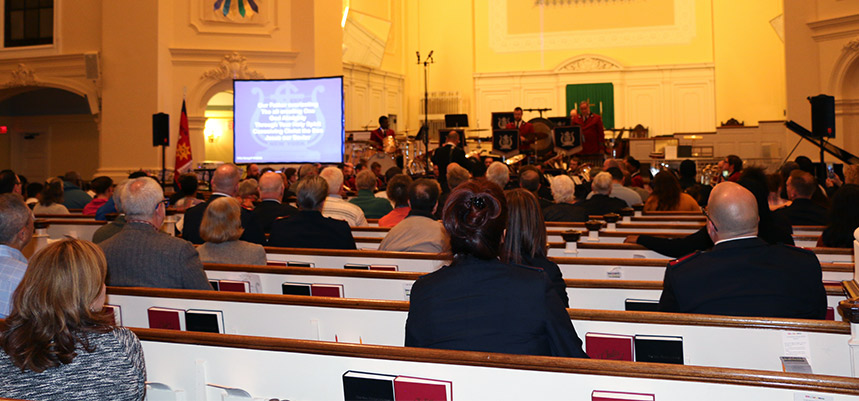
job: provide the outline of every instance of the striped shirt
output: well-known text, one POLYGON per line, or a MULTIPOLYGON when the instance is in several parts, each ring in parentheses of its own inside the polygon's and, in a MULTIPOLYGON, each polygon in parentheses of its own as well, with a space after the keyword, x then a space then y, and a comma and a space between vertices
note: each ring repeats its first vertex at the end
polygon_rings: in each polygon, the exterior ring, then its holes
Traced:
POLYGON ((27 260, 19 250, 5 245, 0 245, 0 318, 5 318, 11 310, 11 297, 21 280, 27 268, 27 260))
POLYGON ((326 199, 323 206, 322 215, 325 217, 346 221, 351 227, 364 226, 368 226, 368 224, 363 211, 360 207, 345 200, 343 200, 339 195, 329 195, 326 199))

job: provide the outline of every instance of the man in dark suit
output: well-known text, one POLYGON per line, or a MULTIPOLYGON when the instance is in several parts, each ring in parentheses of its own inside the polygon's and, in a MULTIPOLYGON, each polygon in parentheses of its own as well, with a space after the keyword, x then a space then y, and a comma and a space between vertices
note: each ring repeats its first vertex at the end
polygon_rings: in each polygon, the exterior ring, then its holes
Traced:
POLYGON ((799 169, 792 171, 786 183, 786 191, 789 198, 792 202, 790 205, 776 210, 774 214, 785 218, 794 226, 806 225, 819 226, 828 225, 828 210, 822 206, 815 203, 811 199, 818 186, 817 182, 811 174, 799 169))
POLYGON ((108 267, 106 284, 114 286, 127 286, 211 290, 197 251, 189 242, 169 235, 159 230, 164 220, 166 207, 161 186, 153 179, 146 176, 129 181, 120 195, 122 207, 126 215, 127 222, 120 232, 98 244, 104 251, 108 267))
POLYGON ((260 176, 259 189, 261 201, 252 212, 254 219, 263 229, 264 233, 270 233, 272 224, 277 218, 291 216, 299 211, 295 208, 282 202, 284 190, 283 180, 278 173, 268 172, 260 176))
POLYGON ((555 203, 552 200, 542 197, 540 192, 541 186, 541 176, 538 170, 529 165, 524 167, 532 167, 527 169, 520 169, 519 183, 521 187, 533 193, 537 198, 541 209, 544 210, 555 203))
POLYGON ((758 222, 757 203, 753 194, 738 184, 727 182, 715 186, 704 214, 708 216, 707 230, 715 245, 711 251, 695 253, 671 262, 666 269, 662 294, 659 304, 659 311, 726 315, 817 319, 825 319, 827 305, 820 264, 814 252, 782 244, 769 245, 757 236, 758 222))
MULTIPOLYGON (((200 227, 205 210, 211 202, 219 197, 228 196, 233 197, 237 194, 241 171, 233 164, 223 164, 216 169, 213 175, 211 184, 212 193, 207 202, 199 204, 187 210, 184 215, 184 224, 182 234, 183 238, 195 244, 200 244, 204 242, 199 233, 200 227)), ((240 239, 244 241, 260 244, 265 244, 265 235, 262 228, 254 219, 251 211, 241 208, 241 220, 244 231, 240 239)))
POLYGON ((456 163, 469 170, 470 164, 465 156, 464 150, 458 146, 460 142, 459 134, 456 130, 451 130, 446 137, 446 143, 442 146, 436 149, 432 157, 432 162, 438 167, 439 173, 438 180, 444 193, 449 192, 447 184, 447 166, 451 163, 456 163))
POLYGON ((299 212, 289 217, 278 218, 272 225, 269 245, 277 247, 335 249, 357 249, 349 224, 345 221, 324 217, 321 212, 329 192, 329 186, 327 181, 320 177, 316 176, 299 180, 297 188, 297 203, 299 207, 299 212))
POLYGON ((582 208, 587 216, 596 215, 602 215, 610 213, 619 213, 620 210, 628 207, 626 201, 610 196, 613 188, 612 183, 613 179, 611 174, 607 172, 601 172, 594 177, 591 185, 593 193, 589 198, 576 204, 578 207, 582 208))

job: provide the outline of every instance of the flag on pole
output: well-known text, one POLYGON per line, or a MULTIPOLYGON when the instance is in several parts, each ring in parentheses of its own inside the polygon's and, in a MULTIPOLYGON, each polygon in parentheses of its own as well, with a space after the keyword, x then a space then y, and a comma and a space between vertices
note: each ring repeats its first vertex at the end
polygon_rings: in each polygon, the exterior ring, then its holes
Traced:
POLYGON ((183 99, 180 121, 178 141, 177 143, 175 155, 175 161, 174 180, 178 180, 179 175, 190 171, 192 164, 192 154, 189 133, 189 128, 185 102, 183 99))

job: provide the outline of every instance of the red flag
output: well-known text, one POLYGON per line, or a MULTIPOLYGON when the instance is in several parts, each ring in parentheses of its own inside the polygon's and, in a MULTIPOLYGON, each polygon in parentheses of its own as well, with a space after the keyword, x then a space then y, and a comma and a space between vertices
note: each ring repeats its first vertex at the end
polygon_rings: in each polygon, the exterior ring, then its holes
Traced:
POLYGON ((179 135, 175 155, 175 161, 174 180, 178 180, 179 175, 190 171, 192 164, 192 154, 189 133, 189 129, 185 102, 183 99, 182 109, 180 119, 179 135))

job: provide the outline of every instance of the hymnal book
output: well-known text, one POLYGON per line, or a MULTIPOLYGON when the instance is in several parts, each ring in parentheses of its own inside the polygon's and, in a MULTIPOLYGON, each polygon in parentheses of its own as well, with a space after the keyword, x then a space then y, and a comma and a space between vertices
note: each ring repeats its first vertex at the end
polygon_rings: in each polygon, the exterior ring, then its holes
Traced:
POLYGON ((282 285, 282 293, 285 295, 302 295, 311 296, 311 284, 307 283, 284 282, 282 285))
POLYGON ((394 380, 395 400, 400 401, 452 401, 452 382, 446 381, 404 376, 397 376, 394 380))
POLYGON ((625 361, 633 361, 634 354, 633 349, 633 336, 627 335, 600 333, 589 333, 586 333, 586 352, 590 358, 595 359, 620 360, 625 361))
POLYGON ((314 267, 314 263, 308 262, 288 261, 287 263, 286 261, 286 266, 291 267, 306 267, 310 268, 314 267))
POLYGON ((670 336, 642 335, 634 335, 634 341, 635 361, 642 362, 650 362, 680 364, 684 364, 682 341, 682 337, 670 336))
POLYGON ((311 284, 311 296, 333 297, 342 298, 343 296, 343 284, 311 284))
POLYGON ((113 314, 114 320, 116 326, 122 326, 122 321, 121 308, 119 305, 105 304, 102 309, 109 311, 113 314))
POLYGON ((784 373, 785 372, 800 373, 813 374, 812 368, 805 357, 789 356, 781 356, 780 359, 782 363, 784 373))
POLYGON ((349 264, 344 264, 344 269, 363 270, 370 270, 370 265, 347 263, 349 264))
POLYGON ((364 372, 354 371, 349 370, 342 376, 344 396, 345 401, 358 400, 395 401, 394 382, 396 376, 364 372))
POLYGON ((625 311, 658 311, 658 306, 659 300, 638 299, 628 298, 625 301, 625 311))
POLYGON ((632 393, 595 390, 593 390, 591 397, 591 401, 655 401, 655 394, 632 393))
POLYGON ((219 280, 219 291, 230 292, 235 292, 250 293, 250 283, 247 281, 225 280, 219 280))
POLYGON ((275 261, 267 260, 266 265, 269 266, 287 266, 287 262, 281 261, 275 261))
POLYGON ((219 285, 219 280, 213 279, 208 280, 209 283, 213 289, 213 290, 218 291, 220 290, 219 285))
POLYGON ((833 307, 827 307, 826 315, 825 316, 825 320, 835 320, 835 311, 833 307))
POLYGON ((154 307, 149 307, 147 311, 149 323, 149 328, 158 329, 185 330, 185 311, 181 309, 154 307))
POLYGON ((224 334, 223 311, 190 309, 185 312, 186 327, 188 331, 207 332, 224 334))
POLYGON ((398 271, 398 266, 396 265, 382 265, 374 264, 369 266, 369 270, 386 271, 398 271))

